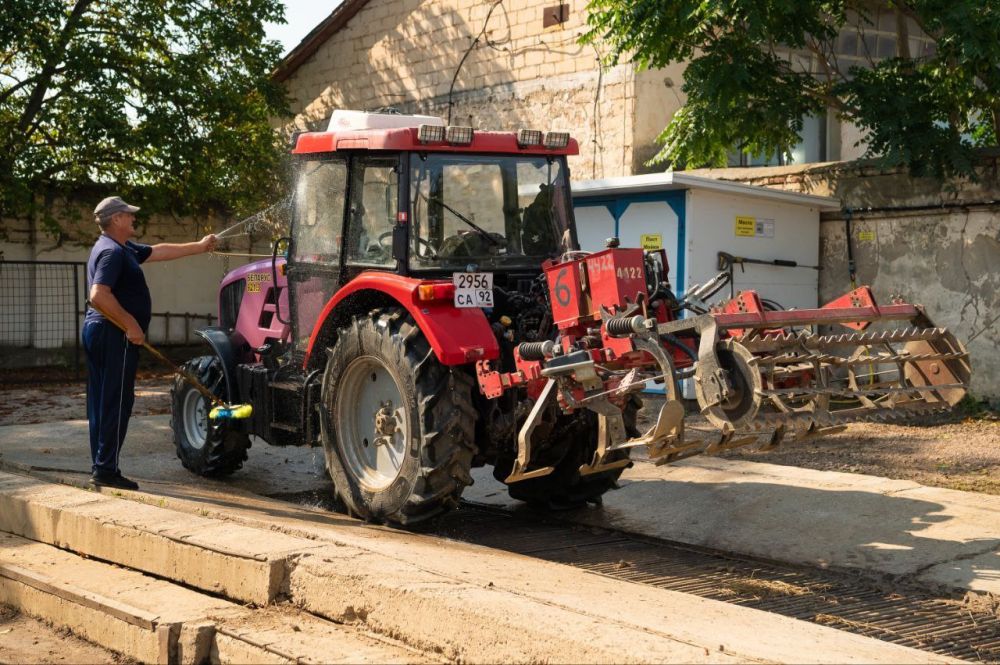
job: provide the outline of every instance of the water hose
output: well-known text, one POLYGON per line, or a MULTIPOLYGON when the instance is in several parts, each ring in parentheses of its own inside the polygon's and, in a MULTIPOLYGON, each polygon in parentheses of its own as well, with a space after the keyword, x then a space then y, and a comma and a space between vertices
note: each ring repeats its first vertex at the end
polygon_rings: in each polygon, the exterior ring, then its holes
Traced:
MULTIPOLYGON (((141 345, 154 356, 180 376, 207 399, 212 406, 209 416, 212 420, 229 419, 244 419, 252 416, 252 405, 248 404, 236 405, 226 404, 187 370, 176 365, 158 350, 144 340, 141 345)), ((127 332, 126 328, 122 323, 92 302, 88 305, 125 333, 127 332)))

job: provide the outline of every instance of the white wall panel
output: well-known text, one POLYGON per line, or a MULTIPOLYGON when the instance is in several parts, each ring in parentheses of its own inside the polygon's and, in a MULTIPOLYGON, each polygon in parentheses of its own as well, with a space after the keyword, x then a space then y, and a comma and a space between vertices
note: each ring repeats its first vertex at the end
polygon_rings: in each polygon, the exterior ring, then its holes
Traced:
POLYGON ((615 222, 611 211, 604 205, 588 205, 580 206, 579 204, 574 207, 579 245, 582 250, 593 252, 599 251, 605 248, 605 240, 615 235, 615 222))
MULTIPOLYGON (((819 258, 819 211, 811 207, 701 190, 693 190, 687 211, 687 261, 688 285, 705 282, 718 272, 717 255, 720 250, 734 255, 764 260, 781 259, 795 261, 801 265, 817 266, 819 258), (773 237, 740 237, 735 233, 737 215, 773 221, 773 237)), ((754 289, 762 296, 776 301, 785 307, 816 307, 818 296, 818 271, 807 268, 746 265, 744 273, 737 265, 734 274, 735 291, 754 289)), ((728 299, 730 291, 726 288, 717 298, 728 299)))

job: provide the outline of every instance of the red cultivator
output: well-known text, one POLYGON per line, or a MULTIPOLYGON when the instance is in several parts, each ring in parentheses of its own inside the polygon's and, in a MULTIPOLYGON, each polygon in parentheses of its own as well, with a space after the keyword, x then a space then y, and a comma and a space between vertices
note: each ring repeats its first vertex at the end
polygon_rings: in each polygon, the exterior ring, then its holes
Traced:
POLYGON ((646 445, 650 459, 663 463, 759 442, 764 448, 842 430, 846 422, 871 420, 882 421, 948 409, 963 398, 971 374, 966 350, 949 331, 934 326, 920 306, 896 301, 886 306, 877 305, 868 287, 859 288, 816 310, 767 311, 755 292, 746 291, 709 312, 701 302, 725 285, 725 272, 678 302, 663 281, 665 254, 649 255, 638 249, 610 249, 582 258, 545 267, 553 316, 559 335, 555 341, 519 345, 515 373, 492 372, 490 360, 479 362, 480 387, 488 397, 497 397, 506 389, 521 386, 539 397, 518 435, 518 458, 507 482, 545 476, 553 467, 529 468, 534 430, 548 402, 554 400, 564 413, 586 408, 598 414, 598 446, 593 460, 579 468, 583 475, 629 464, 617 451, 646 445), (662 385, 666 398, 654 428, 639 437, 628 438, 621 414, 630 395, 649 385, 662 385), (704 422, 686 426, 679 381, 691 378, 704 422), (649 274, 658 275, 655 287, 647 283, 649 274), (905 326, 888 329, 896 321, 905 326))

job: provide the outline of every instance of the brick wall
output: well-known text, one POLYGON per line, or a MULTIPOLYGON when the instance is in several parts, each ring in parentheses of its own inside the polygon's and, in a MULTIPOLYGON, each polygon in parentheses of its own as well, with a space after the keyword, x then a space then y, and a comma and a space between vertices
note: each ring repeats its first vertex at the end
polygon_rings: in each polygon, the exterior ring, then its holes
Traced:
POLYGON ((448 116, 450 88, 463 56, 469 52, 454 83, 450 103, 451 122, 486 129, 511 130, 526 126, 545 130, 569 130, 581 145, 581 154, 569 163, 576 177, 597 178, 632 174, 634 165, 635 70, 629 65, 600 69, 595 48, 576 43, 585 29, 586 1, 570 0, 568 22, 543 29, 543 9, 559 4, 550 0, 504 0, 485 21, 493 3, 480 0, 371 0, 286 80, 295 116, 286 129, 322 129, 334 108, 369 110, 390 105, 403 111, 448 116), (483 31, 483 36, 470 52, 473 41, 483 31))

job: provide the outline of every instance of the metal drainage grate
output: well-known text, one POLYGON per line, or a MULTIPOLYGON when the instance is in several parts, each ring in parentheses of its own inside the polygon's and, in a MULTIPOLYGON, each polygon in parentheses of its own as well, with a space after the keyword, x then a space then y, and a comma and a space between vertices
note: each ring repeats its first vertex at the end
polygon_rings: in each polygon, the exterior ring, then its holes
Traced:
POLYGON ((439 518, 427 529, 434 534, 578 567, 614 578, 690 594, 767 611, 906 646, 969 661, 994 662, 1000 660, 1000 621, 991 613, 971 609, 955 599, 940 598, 915 590, 882 588, 873 582, 844 574, 758 561, 608 530, 564 523, 544 516, 525 517, 464 503, 461 509, 439 518))

